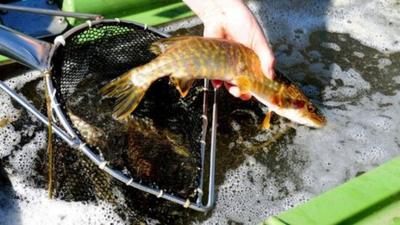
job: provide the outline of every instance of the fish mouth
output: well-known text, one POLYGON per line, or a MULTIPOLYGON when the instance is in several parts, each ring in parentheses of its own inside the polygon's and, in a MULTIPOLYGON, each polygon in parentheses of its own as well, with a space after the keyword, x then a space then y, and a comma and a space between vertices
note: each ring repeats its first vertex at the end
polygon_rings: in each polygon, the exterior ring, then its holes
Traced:
POLYGON ((309 127, 316 128, 323 128, 326 124, 326 120, 324 118, 320 117, 316 118, 312 117, 303 117, 298 119, 294 119, 292 120, 298 123, 309 127))
POLYGON ((285 117, 290 120, 303 125, 314 128, 323 128, 326 124, 327 122, 324 116, 320 115, 319 113, 300 110, 292 109, 283 109, 275 111, 278 115, 285 117))
POLYGON ((323 128, 326 124, 326 120, 323 116, 315 114, 316 115, 313 115, 309 117, 308 118, 309 122, 308 123, 310 127, 319 128, 323 128))
POLYGON ((303 111, 299 111, 298 110, 297 115, 293 120, 294 121, 312 128, 323 128, 326 124, 327 121, 326 121, 325 117, 321 115, 322 114, 315 112, 303 111))

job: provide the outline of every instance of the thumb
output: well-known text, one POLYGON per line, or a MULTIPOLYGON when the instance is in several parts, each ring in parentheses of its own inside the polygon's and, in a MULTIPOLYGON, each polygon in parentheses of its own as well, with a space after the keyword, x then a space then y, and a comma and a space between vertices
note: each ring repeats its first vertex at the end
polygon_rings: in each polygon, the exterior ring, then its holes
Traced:
POLYGON ((268 78, 273 79, 275 78, 275 59, 274 55, 266 51, 261 52, 257 53, 259 56, 261 63, 261 67, 263 72, 268 78))
POLYGON ((207 23, 209 24, 205 24, 204 27, 203 35, 204 37, 217 38, 224 38, 225 34, 224 35, 224 31, 221 25, 216 24, 212 23, 207 23))
POLYGON ((275 66, 275 57, 270 46, 269 46, 268 42, 264 36, 265 35, 259 34, 254 37, 254 40, 252 44, 252 48, 258 56, 260 60, 261 66, 263 72, 268 78, 273 79, 275 76, 274 68, 275 66))
POLYGON ((218 80, 211 80, 211 82, 214 88, 218 89, 218 88, 222 86, 223 82, 224 81, 218 80))

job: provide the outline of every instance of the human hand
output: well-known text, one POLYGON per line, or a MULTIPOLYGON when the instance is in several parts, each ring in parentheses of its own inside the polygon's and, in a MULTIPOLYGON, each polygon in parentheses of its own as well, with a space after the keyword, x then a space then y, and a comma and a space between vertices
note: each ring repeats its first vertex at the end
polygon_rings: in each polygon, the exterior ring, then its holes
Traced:
MULTIPOLYGON (((262 69, 264 73, 268 78, 273 79, 275 75, 274 70, 275 59, 271 48, 256 19, 244 3, 240 0, 184 0, 185 3, 197 14, 204 24, 204 36, 206 37, 223 38, 241 43, 250 48, 253 49, 260 59, 262 69)), ((211 83, 217 88, 224 85, 231 94, 244 100, 247 100, 251 98, 251 93, 242 93, 238 87, 232 84, 216 80, 211 83)))

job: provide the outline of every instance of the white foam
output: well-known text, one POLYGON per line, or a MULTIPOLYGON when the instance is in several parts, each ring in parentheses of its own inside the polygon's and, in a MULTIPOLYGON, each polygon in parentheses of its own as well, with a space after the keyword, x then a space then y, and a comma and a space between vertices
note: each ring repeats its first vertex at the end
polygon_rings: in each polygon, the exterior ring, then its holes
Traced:
POLYGON ((5 126, 7 127, 0 128, 0 137, 2 141, 1 140, 0 146, 1 150, 0 154, 0 158, 3 158, 10 155, 12 150, 14 149, 14 146, 20 142, 21 136, 19 133, 15 132, 14 127, 10 125, 5 126))
MULTIPOLYGON (((278 45, 278 62, 286 68, 302 65, 299 69, 306 69, 293 71, 297 80, 302 80, 310 74, 319 74, 313 78, 326 86, 321 91, 314 83, 303 86, 307 94, 313 96, 322 95, 323 110, 329 122, 325 128, 312 130, 301 126, 296 126, 296 134, 284 137, 276 154, 268 153, 268 146, 259 151, 265 151, 263 156, 282 163, 271 164, 249 155, 238 167, 226 172, 223 182, 217 189, 217 204, 210 217, 205 220, 192 224, 228 224, 228 220, 246 224, 255 224, 266 218, 299 204, 323 192, 343 183, 361 172, 367 171, 400 154, 397 142, 400 131, 399 105, 400 93, 388 96, 374 90, 374 86, 364 78, 364 74, 350 65, 342 68, 338 62, 329 62, 321 60, 325 53, 326 48, 337 55, 346 50, 342 42, 347 40, 339 36, 338 42, 330 41, 315 44, 322 49, 315 49, 305 54, 306 48, 315 43, 309 43, 310 34, 314 31, 322 29, 331 32, 346 33, 363 44, 388 54, 400 50, 399 38, 400 34, 400 12, 395 0, 375 1, 354 0, 350 1, 337 0, 329 1, 269 1, 250 1, 249 6, 257 15, 271 42, 278 45)), ((94 224, 123 223, 107 204, 94 204, 53 200, 47 198, 46 190, 34 187, 24 179, 31 174, 32 163, 30 161, 38 149, 44 146, 45 132, 38 132, 35 137, 36 143, 30 142, 23 146, 18 146, 21 136, 10 124, 0 130, 0 158, 10 155, 15 147, 19 149, 10 157, 11 167, 9 175, 14 190, 19 198, 15 200, 18 206, 0 210, 0 218, 6 218, 5 225, 15 224, 14 218, 20 217, 20 224, 94 224)), ((378 58, 376 65, 369 65, 370 53, 361 49, 349 53, 356 58, 365 60, 364 64, 382 72, 397 62, 388 56, 378 58)), ((0 118, 18 119, 20 112, 13 107, 8 96, 0 91, 0 118)), ((199 24, 200 20, 196 19, 181 21, 163 28, 165 32, 199 24)), ((14 88, 19 87, 38 74, 34 73, 23 78, 17 77, 7 82, 14 88)), ((232 150, 238 144, 252 148, 252 142, 247 139, 240 138, 227 145, 232 150)), ((271 137, 264 132, 251 137, 258 142, 268 141, 271 137)), ((241 130, 241 124, 234 121, 231 125, 238 134, 241 130)), ((400 84, 400 74, 393 77, 393 82, 400 84)), ((27 133, 33 129, 28 126, 27 133)))
MULTIPOLYGON (((395 14, 395 1, 332 1, 325 3, 318 1, 270 1, 266 2, 250 1, 250 7, 258 16, 272 43, 278 43, 277 61, 282 67, 289 68, 300 65, 308 65, 308 71, 318 76, 312 77, 327 85, 322 91, 314 85, 304 86, 308 95, 315 96, 322 92, 323 104, 328 107, 323 110, 329 122, 324 129, 310 130, 309 128, 297 126, 295 135, 289 144, 284 144, 280 149, 287 164, 294 165, 293 174, 298 177, 297 182, 289 177, 283 177, 284 183, 276 182, 276 173, 266 166, 249 156, 242 165, 226 174, 223 184, 219 187, 217 206, 212 215, 204 224, 227 224, 231 220, 244 224, 255 224, 270 216, 297 205, 321 193, 341 184, 360 173, 367 171, 383 163, 399 154, 397 135, 400 131, 399 104, 400 92, 393 96, 387 96, 375 91, 373 86, 364 78, 362 73, 355 68, 350 67, 342 68, 338 63, 321 61, 323 49, 328 48, 339 54, 348 49, 343 49, 346 44, 333 42, 313 43, 321 46, 321 50, 308 52, 308 57, 314 61, 310 63, 304 56, 304 51, 309 45, 309 33, 321 29, 330 31, 347 33, 365 45, 387 53, 399 51, 400 45, 395 43, 400 35, 399 13, 395 14), (307 162, 303 168, 298 158, 290 158, 294 153, 307 162), (283 198, 280 193, 282 189, 289 191, 283 198), (250 161, 256 161, 250 166, 245 165, 250 161), (302 188, 295 188, 297 183, 302 188), (390 103, 384 107, 380 105, 390 103), (249 173, 253 176, 250 180, 249 173)), ((364 60, 363 64, 373 67, 382 73, 393 64, 393 60, 375 54, 377 65, 364 60)), ((369 52, 353 51, 354 56, 362 60, 371 59, 369 52)), ((305 73, 292 71, 296 80, 303 80, 305 73)), ((259 133, 253 138, 258 141, 266 140, 265 135, 259 133)), ((392 79, 400 84, 400 73, 392 79)), ((346 42, 345 38, 339 36, 339 42, 346 42)), ((281 166, 277 165, 275 169, 280 170, 281 166)), ((231 143, 230 148, 234 148, 235 144, 231 143)))
POLYGON ((365 55, 361 52, 358 52, 357 51, 353 52, 354 55, 360 58, 364 58, 365 55))
POLYGON ((378 67, 379 69, 383 69, 388 66, 392 65, 392 63, 390 59, 384 58, 380 58, 378 61, 378 67))
MULTIPOLYGON (((103 203, 96 204, 92 203, 74 202, 67 202, 48 198, 46 189, 36 187, 31 182, 31 178, 35 176, 35 160, 38 157, 37 152, 46 147, 47 135, 45 131, 34 132, 35 126, 29 123, 24 125, 24 129, 17 131, 10 123, 17 120, 20 116, 21 111, 13 107, 10 97, 0 90, 0 112, 1 118, 8 118, 9 122, 6 126, 0 129, 0 159, 9 156, 8 161, 9 165, 6 169, 12 185, 12 191, 15 196, 10 196, 10 192, 4 192, 0 187, 0 201, 11 204, 7 206, 0 205, 0 225, 9 225, 30 224, 34 225, 53 224, 66 225, 95 224, 124 224, 124 221, 117 215, 109 204, 103 203), (22 146, 18 146, 21 140, 21 136, 33 137, 30 141, 22 146)), ((15 89, 21 88, 24 84, 41 76, 39 72, 26 72, 5 82, 10 88, 15 89)), ((37 88, 43 90, 43 82, 40 82, 37 88)), ((34 116, 30 114, 31 122, 36 121, 34 116)))
POLYGON ((338 52, 341 50, 340 46, 335 43, 327 42, 322 42, 320 45, 322 46, 320 47, 332 49, 338 52))
MULTIPOLYGON (((20 133, 16 132, 14 128, 10 123, 17 120, 20 116, 20 110, 14 108, 11 102, 11 97, 4 92, 0 90, 0 119, 7 119, 8 123, 4 128, 0 128, 0 140, 4 140, 0 142, 0 158, 10 155, 11 151, 14 149, 15 145, 19 143, 21 138, 20 133)), ((20 76, 10 79, 5 82, 10 88, 15 89, 21 88, 25 83, 30 81, 36 79, 42 75, 38 72, 29 72, 24 74, 24 76, 20 76)))
MULTIPOLYGON (((327 190, 342 183, 346 180, 360 172, 370 170, 372 165, 377 165, 396 155, 399 151, 385 151, 385 149, 397 149, 393 136, 381 135, 375 135, 381 130, 390 135, 399 133, 399 128, 390 124, 399 124, 399 119, 394 120, 388 119, 397 111, 393 111, 385 115, 380 115, 378 103, 382 95, 376 94, 373 99, 363 98, 359 103, 364 107, 350 106, 349 110, 330 112, 328 116, 330 122, 325 129, 311 131, 307 128, 297 127, 297 134, 293 140, 293 144, 286 146, 282 151, 302 153, 306 152, 310 165, 303 171, 299 170, 299 175, 304 183, 304 189, 296 190, 292 181, 288 177, 280 187, 269 175, 270 171, 265 166, 258 163, 254 158, 250 157, 238 168, 227 173, 224 184, 220 187, 217 207, 212 217, 205 223, 218 223, 227 224, 228 219, 245 224, 254 224, 271 215, 278 213, 302 202, 317 194, 327 190), (290 194, 279 200, 279 189, 286 188, 290 194), (369 122, 364 120, 370 118, 369 122), (358 114, 358 118, 353 117, 358 114), (245 166, 250 162, 250 166, 245 166), (251 173, 251 179, 248 178, 251 173)), ((391 100, 398 99, 398 95, 391 100)), ((299 164, 294 161, 288 163, 299 164)))
POLYGON ((387 52, 394 52, 400 50, 400 45, 398 37, 400 36, 400 11, 396 0, 376 1, 370 1, 366 2, 362 0, 342 1, 344 0, 320 1, 317 0, 313 1, 250 1, 249 7, 258 14, 258 18, 268 35, 269 39, 273 42, 277 42, 283 38, 300 47, 305 47, 308 43, 307 33, 317 29, 323 29, 331 32, 348 33, 354 38, 361 41, 365 45, 387 52), (295 31, 303 31, 303 34, 295 31))
POLYGON ((113 213, 113 209, 107 203, 92 204, 80 202, 68 202, 50 199, 48 198, 47 191, 43 189, 35 188, 29 185, 26 185, 26 181, 17 176, 9 176, 10 179, 13 185, 13 189, 18 200, 18 211, 6 212, 4 213, 15 213, 14 217, 9 216, 5 217, 5 222, 0 219, 1 225, 14 225, 18 222, 18 224, 30 224, 34 225, 53 224, 66 224, 70 225, 93 224, 125 224, 118 216, 113 213))
MULTIPOLYGON (((400 51, 400 28, 400 11, 397 0, 373 1, 355 0, 349 1, 339 0, 321 1, 317 0, 309 1, 272 1, 250 0, 248 3, 249 8, 255 13, 258 20, 267 34, 272 43, 280 42, 278 41, 284 39, 298 47, 303 48, 308 45, 308 34, 316 30, 323 29, 331 32, 346 33, 350 34, 352 38, 359 40, 365 45, 372 47, 384 52, 393 52, 400 51)), ((179 28, 188 28, 202 23, 197 17, 188 20, 184 20, 160 27, 165 32, 173 31, 179 28)), ((339 50, 335 43, 325 43, 335 50, 339 50)))
POLYGON ((37 132, 34 137, 28 144, 24 145, 21 149, 17 151, 10 157, 9 162, 13 167, 13 172, 17 173, 21 176, 24 177, 28 177, 34 175, 34 160, 37 156, 37 152, 42 149, 46 146, 46 133, 42 131, 41 132, 37 132))
POLYGON ((235 170, 227 171, 224 182, 219 188, 216 208, 212 211, 214 215, 201 224, 229 224, 228 221, 233 221, 242 224, 257 224, 269 215, 278 213, 291 207, 295 204, 299 204, 310 198, 308 193, 295 192, 296 185, 289 179, 280 184, 270 175, 271 171, 261 164, 253 157, 247 157, 241 166, 235 170), (282 190, 296 194, 290 194, 290 200, 284 196, 282 190))
POLYGON ((325 88, 324 93, 325 91, 325 98, 332 101, 324 103, 328 105, 332 103, 336 105, 337 101, 344 99, 352 98, 365 93, 371 88, 370 84, 364 80, 358 72, 351 68, 347 71, 343 71, 337 64, 334 63, 330 65, 331 85, 325 88), (337 83, 339 79, 343 85, 338 85, 337 83))

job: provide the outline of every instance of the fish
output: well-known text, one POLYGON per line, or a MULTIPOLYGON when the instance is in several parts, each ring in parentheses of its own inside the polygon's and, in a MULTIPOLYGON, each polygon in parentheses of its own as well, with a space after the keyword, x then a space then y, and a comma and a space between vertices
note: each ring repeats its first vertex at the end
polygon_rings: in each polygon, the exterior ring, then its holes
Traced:
POLYGON ((85 141, 87 143, 92 146, 96 146, 102 149, 106 148, 107 144, 108 144, 106 139, 107 135, 102 129, 86 121, 82 118, 73 113, 72 111, 68 109, 67 114, 69 117, 73 125, 79 132, 85 141))
POLYGON ((129 70, 111 81, 100 89, 100 93, 106 98, 116 98, 116 103, 112 115, 117 120, 126 119, 136 108, 152 83, 163 77, 169 77, 171 83, 175 85, 181 96, 185 97, 196 79, 220 80, 237 86, 241 93, 249 93, 257 100, 268 107, 268 111, 262 123, 262 128, 269 128, 271 116, 273 112, 290 120, 303 125, 315 128, 325 127, 326 119, 301 90, 300 88, 280 73, 273 79, 268 78, 262 71, 260 60, 254 51, 240 43, 219 38, 210 38, 198 36, 177 36, 168 38, 163 38, 152 43, 148 49, 157 56, 148 63, 129 70))
MULTIPOLYGON (((132 116, 123 121, 115 121, 111 116, 113 109, 113 105, 111 99, 104 99, 99 95, 98 91, 104 78, 96 73, 89 74, 79 83, 74 91, 67 99, 65 107, 68 117, 76 131, 85 143, 99 151, 103 157, 109 161, 110 165, 122 168, 126 168, 132 176, 148 183, 155 183, 171 190, 177 193, 184 193, 191 195, 197 187, 194 187, 196 176, 198 172, 198 159, 195 144, 179 130, 173 129, 174 123, 170 123, 167 125, 159 125, 160 119, 145 113, 139 116, 132 116), (193 177, 193 179, 177 179, 178 176, 187 177, 193 177)), ((157 97, 150 98, 143 100, 148 102, 152 99, 160 99, 161 93, 154 93, 157 97)), ((152 94, 149 92, 148 98, 152 94)), ((164 87, 168 87, 167 83, 164 87)))

